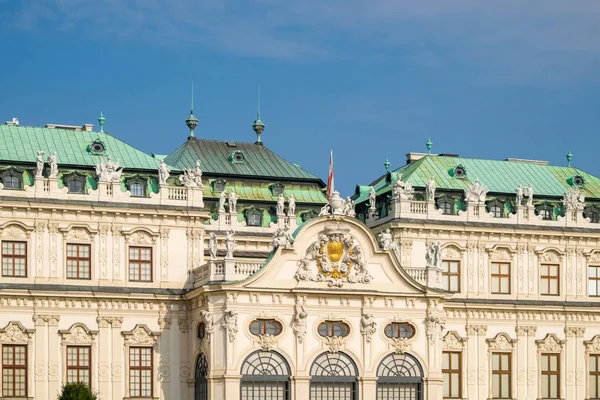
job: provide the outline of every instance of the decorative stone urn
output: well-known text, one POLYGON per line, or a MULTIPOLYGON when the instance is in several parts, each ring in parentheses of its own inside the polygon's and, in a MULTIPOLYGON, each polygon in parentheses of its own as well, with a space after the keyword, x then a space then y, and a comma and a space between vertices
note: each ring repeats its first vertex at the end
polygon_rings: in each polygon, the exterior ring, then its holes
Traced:
POLYGON ((332 210, 332 214, 337 215, 343 215, 344 213, 345 202, 337 191, 334 191, 331 196, 330 201, 330 205, 332 210))

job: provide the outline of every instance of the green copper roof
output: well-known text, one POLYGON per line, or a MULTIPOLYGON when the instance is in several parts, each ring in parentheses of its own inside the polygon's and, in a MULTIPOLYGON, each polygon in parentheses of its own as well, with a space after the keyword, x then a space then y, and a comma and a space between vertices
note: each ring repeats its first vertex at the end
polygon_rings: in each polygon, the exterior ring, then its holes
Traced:
POLYGON ((66 165, 70 166, 91 167, 110 156, 114 162, 118 161, 121 167, 128 169, 156 170, 160 161, 143 152, 106 133, 100 132, 78 131, 67 129, 57 129, 34 127, 0 125, 0 161, 35 163, 37 151, 45 151, 45 157, 56 151, 59 168, 66 165), (105 151, 99 154, 92 153, 90 147, 94 141, 100 141, 105 147, 105 151))
MULTIPOLYGON (((271 203, 275 203, 278 199, 278 195, 274 195, 268 184, 263 181, 255 180, 235 180, 227 179, 225 191, 229 193, 233 190, 239 196, 241 203, 243 200, 264 201, 271 203)), ((298 204, 315 204, 322 205, 328 202, 325 194, 318 185, 313 184, 285 183, 284 188, 284 194, 287 199, 292 194, 298 204)), ((208 183, 204 185, 203 194, 204 198, 219 198, 221 192, 213 190, 212 179, 210 179, 208 183)))
POLYGON ((200 160, 203 173, 210 175, 234 175, 259 178, 272 178, 284 180, 288 179, 297 180, 314 180, 325 186, 320 178, 285 160, 264 146, 245 142, 232 142, 190 138, 164 159, 166 163, 180 169, 194 167, 196 160, 200 160), (240 152, 244 155, 241 161, 232 160, 232 155, 236 152, 240 152))
MULTIPOLYGON (((425 187, 426 183, 430 177, 434 177, 437 190, 463 190, 469 187, 477 180, 489 189, 489 193, 499 193, 514 194, 516 188, 520 185, 526 186, 532 184, 534 196, 551 197, 560 197, 571 188, 573 176, 581 176, 584 181, 582 192, 588 198, 600 198, 600 178, 573 167, 544 165, 521 161, 505 161, 429 155, 393 171, 388 175, 384 175, 372 183, 378 195, 390 191, 397 173, 402 173, 402 181, 408 181, 415 187, 425 187), (457 178, 453 176, 452 172, 456 166, 463 166, 467 175, 463 178, 457 178)), ((357 186, 356 202, 359 203, 368 199, 369 186, 357 186)))

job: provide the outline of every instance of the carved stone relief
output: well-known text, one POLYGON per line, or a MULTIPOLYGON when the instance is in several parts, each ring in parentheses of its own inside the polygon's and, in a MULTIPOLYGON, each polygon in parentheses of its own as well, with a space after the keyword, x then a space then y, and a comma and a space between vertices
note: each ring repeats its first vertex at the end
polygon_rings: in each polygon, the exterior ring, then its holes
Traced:
POLYGON ((587 353, 600 353, 600 335, 596 335, 592 340, 588 341, 584 341, 585 348, 587 353))
POLYGON ((560 263, 561 259, 561 256, 553 250, 549 250, 549 251, 544 252, 539 255, 539 261, 543 263, 560 263))
POLYGON ((63 344, 76 344, 74 345, 83 344, 92 344, 95 340, 97 333, 96 331, 90 331, 85 325, 81 324, 74 324, 70 329, 66 330, 60 330, 59 333, 61 335, 63 344))
POLYGON ((138 245, 153 245, 155 241, 155 237, 144 231, 140 230, 139 230, 127 235, 127 239, 129 244, 138 245))
POLYGON ((512 254, 508 249, 504 248, 497 248, 492 251, 490 258, 491 258, 491 261, 506 261, 508 262, 512 261, 512 254))
POLYGON ((0 343, 18 343, 27 344, 31 339, 35 331, 26 329, 21 323, 14 321, 10 321, 5 328, 0 329, 0 343))
POLYGON ((336 353, 340 351, 342 348, 345 342, 345 337, 337 336, 328 336, 323 338, 323 342, 328 352, 332 353, 336 353))
POLYGON ((230 310, 225 312, 222 321, 222 325, 223 329, 227 332, 230 344, 234 342, 238 331, 238 313, 232 310, 230 310))
POLYGON ((134 329, 130 331, 125 331, 121 333, 124 337, 124 343, 127 345, 155 345, 159 334, 153 332, 145 325, 137 324, 134 329))
POLYGON ((542 340, 536 340, 536 344, 538 345, 538 352, 559 352, 563 349, 564 341, 560 340, 555 334, 549 334, 542 340))
POLYGON ((514 350, 514 341, 504 333, 500 333, 493 339, 486 340, 489 345, 489 349, 493 351, 500 351, 509 352, 514 350))
POLYGON ((4 238, 27 239, 30 237, 30 232, 19 225, 15 224, 11 224, 5 228, 3 228, 0 235, 4 238))
POLYGON ((462 351, 464 348, 464 344, 465 340, 459 334, 453 331, 447 333, 443 340, 443 350, 448 351, 462 351))
POLYGON ((364 336, 367 343, 371 343, 371 339, 377 328, 377 324, 375 320, 374 314, 370 313, 364 313, 361 319, 360 328, 360 333, 364 336))
POLYGON ((295 311, 292 323, 292 329, 297 338, 300 344, 302 343, 306 334, 307 316, 308 316, 304 306, 296 304, 295 311))
POLYGON ((459 259, 462 257, 462 253, 460 249, 455 246, 451 245, 444 247, 441 252, 441 255, 442 259, 459 259))

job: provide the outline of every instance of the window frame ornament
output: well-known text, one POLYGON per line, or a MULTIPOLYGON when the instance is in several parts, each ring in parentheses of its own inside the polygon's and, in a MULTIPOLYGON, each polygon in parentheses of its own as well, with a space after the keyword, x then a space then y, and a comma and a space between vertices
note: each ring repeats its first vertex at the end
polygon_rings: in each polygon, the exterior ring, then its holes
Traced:
POLYGON ((125 379, 125 392, 129 397, 131 393, 130 382, 131 377, 130 368, 130 348, 150 348, 152 353, 151 362, 152 360, 152 371, 151 376, 152 380, 151 397, 159 397, 157 389, 160 385, 156 383, 154 374, 158 365, 159 341, 160 333, 151 331, 146 324, 136 324, 134 328, 130 331, 122 331, 121 334, 123 337, 123 349, 126 355, 126 359, 127 373, 125 379))
POLYGON ((250 207, 243 210, 244 217, 246 224, 246 226, 261 227, 263 223, 264 215, 264 210, 255 206, 250 207), (259 220, 259 224, 258 225, 254 224, 250 224, 250 216, 257 216, 259 220))
POLYGON ((26 346, 26 355, 25 376, 26 380, 25 387, 25 398, 34 390, 32 383, 35 381, 30 376, 31 372, 31 368, 34 364, 34 351, 31 351, 31 346, 33 343, 33 336, 36 330, 34 329, 27 329, 18 321, 10 321, 4 328, 0 328, 0 350, 2 350, 4 345, 9 345, 26 346))
POLYGON ((543 371, 542 370, 542 359, 543 355, 558 355, 558 375, 557 394, 556 398, 560 398, 561 394, 565 393, 564 383, 561 378, 564 371, 565 371, 564 364, 565 363, 564 354, 565 341, 560 339, 553 333, 549 333, 543 339, 535 341, 537 346, 538 370, 540 372, 538 376, 538 386, 540 389, 540 399, 547 399, 541 396, 542 382, 543 371))
POLYGON ((210 184, 213 191, 214 192, 225 192, 227 188, 227 182, 226 180, 221 178, 216 178, 218 179, 214 179, 210 184), (220 188, 221 186, 222 184, 222 188, 220 188))
POLYGON ((130 197, 144 198, 148 197, 148 178, 145 178, 140 175, 135 175, 125 179, 125 184, 127 189, 130 193, 130 197), (138 185, 138 183, 141 187, 143 195, 135 195, 131 189, 131 185, 138 185))
POLYGON ((285 185, 279 182, 275 182, 269 186, 272 196, 279 196, 279 194, 284 194, 285 196, 285 185))
POLYGON ((275 318, 261 317, 260 318, 256 318, 251 321, 248 325, 248 330, 252 336, 257 337, 266 336, 270 336, 275 337, 281 335, 283 332, 283 324, 275 318), (278 333, 268 333, 266 325, 270 322, 275 324, 278 328, 278 333), (259 326, 260 333, 253 333, 253 326, 256 322, 259 326))
POLYGON ((87 182, 87 175, 83 174, 78 171, 71 171, 62 175, 63 186, 67 188, 67 193, 72 194, 89 194, 86 190, 87 182), (69 184, 69 182, 80 182, 82 186, 81 191, 71 191, 69 184))
POLYGON ((74 323, 69 329, 63 330, 59 330, 58 332, 61 337, 61 359, 64 360, 63 367, 63 373, 66 381, 68 378, 68 370, 70 369, 68 365, 68 347, 84 347, 89 348, 89 374, 89 388, 94 389, 93 384, 94 380, 95 366, 94 362, 97 358, 97 343, 96 339, 99 331, 90 330, 84 323, 74 323))
MULTIPOLYGON (((600 335, 595 335, 591 340, 582 342, 585 346, 586 370, 586 374, 588 378, 588 383, 586 386, 586 398, 593 400, 600 398, 600 335), (592 395, 589 384, 590 370, 589 360, 592 355, 596 358, 597 365, 597 370, 596 374, 594 374, 596 382, 596 397, 592 397, 592 395)), ((585 331, 581 330, 579 335, 575 336, 583 337, 585 331)))
MULTIPOLYGON (((490 375, 491 379, 493 376, 493 358, 494 354, 509 354, 509 373, 508 371, 509 380, 508 387, 509 397, 493 397, 493 383, 490 383, 489 388, 489 398, 498 399, 509 399, 513 398, 514 388, 516 388, 516 375, 514 372, 514 352, 516 347, 517 339, 511 339, 507 333, 501 332, 491 339, 486 339, 488 346, 488 359, 490 375)), ((502 374, 507 375, 503 370, 498 370, 502 374)), ((492 378, 489 382, 493 382, 492 378)), ((499 389, 502 393, 502 388, 499 389)))
POLYGON ((235 150, 229 154, 228 159, 231 163, 236 164, 245 164, 247 159, 246 153, 242 150, 235 150))
POLYGON ((590 223, 600 223, 600 207, 599 207, 595 204, 588 204, 584 207, 583 214, 584 218, 588 218, 590 221, 590 223))
POLYGON ((396 384, 398 388, 404 388, 406 391, 406 384, 411 392, 410 388, 415 387, 414 392, 416 399, 422 399, 423 393, 423 387, 424 373, 422 365, 416 357, 408 353, 401 354, 395 353, 390 353, 384 357, 378 364, 376 372, 377 379, 376 398, 382 400, 387 399, 389 395, 389 391, 384 392, 385 386, 392 384, 396 384))
POLYGON ((460 164, 450 169, 450 175, 454 178, 459 179, 463 179, 467 178, 467 169, 461 164, 460 164))
POLYGON ((437 208, 437 209, 441 211, 442 215, 457 215, 456 203, 456 199, 446 194, 442 194, 442 195, 435 198, 435 204, 437 208), (443 204, 450 207, 450 213, 446 213, 446 207, 441 205, 443 204))
POLYGON ((99 139, 94 139, 90 144, 88 148, 90 153, 94 155, 105 155, 107 150, 107 146, 106 145, 103 141, 99 139), (96 149, 93 147, 97 145, 103 147, 100 149, 96 149))
POLYGON ((547 221, 553 221, 555 220, 554 215, 555 205, 551 204, 547 202, 542 202, 544 203, 538 204, 535 208, 535 212, 538 217, 542 220, 547 221), (549 218, 546 218, 546 213, 548 212, 549 214, 549 218), (544 212, 542 215, 542 211, 544 212))
POLYGON ((500 201, 497 197, 492 200, 487 202, 487 209, 490 214, 492 214, 493 219, 494 218, 506 218, 505 212, 505 203, 504 201, 500 201), (498 207, 500 211, 500 216, 496 216, 496 213, 492 208, 498 207))
POLYGON ((208 396, 209 392, 208 387, 209 367, 208 361, 206 355, 201 351, 196 358, 195 366, 194 371, 194 400, 207 400, 210 398, 208 396))
POLYGON ((11 166, 7 168, 0 170, 0 179, 4 190, 24 190, 24 181, 23 176, 24 170, 17 168, 11 166), (16 178, 18 183, 18 187, 16 186, 7 185, 5 179, 6 177, 12 178, 16 178))

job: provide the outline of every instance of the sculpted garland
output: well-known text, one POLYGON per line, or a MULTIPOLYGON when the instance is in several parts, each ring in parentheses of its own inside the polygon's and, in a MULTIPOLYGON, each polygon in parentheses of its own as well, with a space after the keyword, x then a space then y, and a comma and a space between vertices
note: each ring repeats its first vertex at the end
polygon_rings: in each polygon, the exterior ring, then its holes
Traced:
POLYGON ((361 247, 355 241, 354 237, 348 233, 349 229, 335 224, 328 224, 322 233, 318 234, 318 240, 314 242, 308 247, 305 257, 298 262, 299 267, 295 276, 298 281, 306 281, 327 282, 329 287, 342 287, 345 282, 354 283, 367 283, 371 281, 372 277, 367 270, 361 247))

